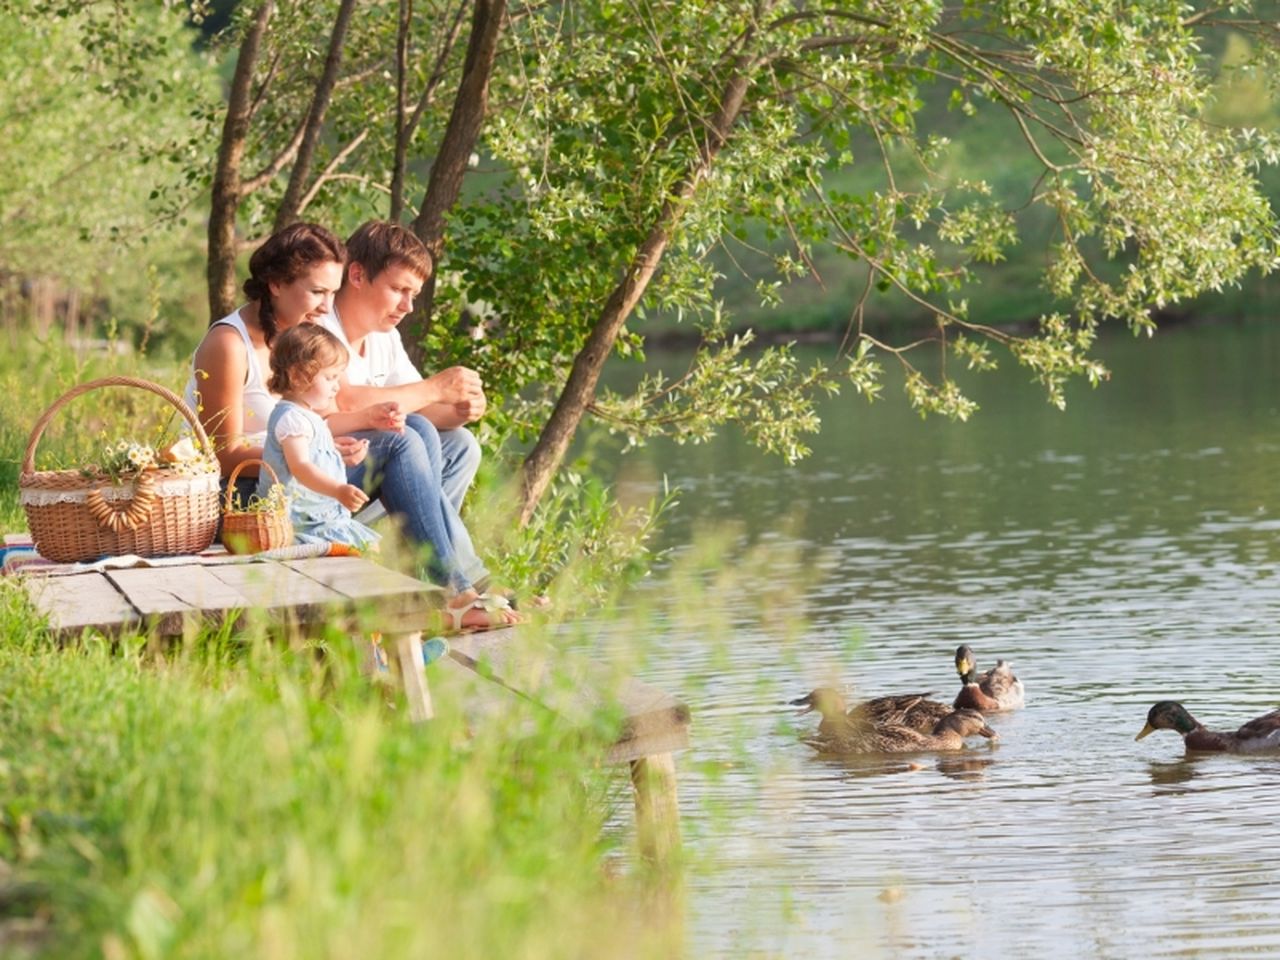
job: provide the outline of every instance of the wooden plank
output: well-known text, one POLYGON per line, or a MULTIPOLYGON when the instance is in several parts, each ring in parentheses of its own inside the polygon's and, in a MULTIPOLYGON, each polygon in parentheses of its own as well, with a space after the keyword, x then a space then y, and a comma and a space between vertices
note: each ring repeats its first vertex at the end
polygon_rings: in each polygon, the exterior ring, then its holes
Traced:
POLYGON ((443 588, 424 582, 360 557, 322 557, 287 561, 283 565, 311 577, 335 591, 354 599, 361 599, 391 596, 406 596, 416 598, 424 611, 437 608, 443 604, 445 594, 443 588))
POLYGON ((622 736, 606 751, 606 761, 612 763, 624 763, 664 753, 673 753, 688 748, 690 744, 690 727, 688 722, 681 723, 675 720, 660 729, 655 729, 641 736, 622 736))
POLYGON ((583 723, 605 707, 616 704, 623 714, 618 737, 607 757, 614 762, 632 761, 649 755, 668 753, 687 747, 690 716, 688 707, 665 692, 634 678, 620 678, 581 657, 569 656, 531 642, 532 638, 513 628, 450 637, 452 659, 523 696, 550 707, 570 721, 583 723), (564 681, 563 671, 574 673, 571 684, 564 681))
POLYGON ((27 576, 22 578, 22 584, 36 609, 48 618, 51 628, 62 635, 79 634, 84 628, 94 628, 109 634, 142 626, 141 615, 103 574, 94 572, 63 576, 27 576))
POLYGON ((248 608, 265 611, 276 619, 306 625, 325 621, 331 617, 335 605, 344 607, 349 605, 347 598, 314 579, 301 573, 282 563, 260 562, 256 563, 218 565, 206 568, 211 575, 246 598, 248 608))
POLYGON ((373 623, 386 632, 420 629, 426 624, 429 614, 444 604, 444 591, 440 588, 381 566, 366 559, 354 557, 314 558, 286 562, 289 568, 314 580, 347 599, 350 607, 370 609, 374 612, 373 623))
POLYGON ((204 620, 218 622, 251 606, 251 600, 244 593, 213 575, 210 568, 197 563, 185 566, 141 567, 107 570, 105 575, 160 635, 171 636, 182 634, 187 625, 204 620))

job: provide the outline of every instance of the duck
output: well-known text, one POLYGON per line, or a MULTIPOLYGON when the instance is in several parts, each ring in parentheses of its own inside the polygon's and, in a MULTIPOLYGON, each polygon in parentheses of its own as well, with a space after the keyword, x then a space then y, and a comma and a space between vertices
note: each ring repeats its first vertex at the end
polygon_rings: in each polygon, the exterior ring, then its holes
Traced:
POLYGON ((943 703, 930 699, 932 692, 904 694, 882 696, 858 703, 850 708, 842 692, 832 687, 818 687, 803 697, 790 701, 791 705, 803 707, 802 714, 815 710, 821 714, 817 735, 827 737, 838 737, 867 726, 902 725, 924 734, 930 734, 937 722, 950 713, 952 708, 943 703))
POLYGON ((860 754, 890 754, 941 751, 958 751, 964 749, 966 739, 979 735, 993 741, 998 739, 996 732, 989 727, 980 712, 970 709, 951 710, 926 733, 900 723, 868 724, 861 727, 852 727, 841 734, 824 736, 820 734, 805 738, 804 742, 821 754, 828 756, 844 756, 860 754))
POLYGON ((955 667, 962 681, 962 686, 953 703, 954 708, 968 708, 990 713, 1022 708, 1025 701, 1023 684, 1013 673, 1011 665, 1003 660, 998 660, 995 666, 982 675, 977 672, 975 655, 969 646, 961 645, 955 652, 955 667))
POLYGON ((1234 732, 1220 732, 1208 730, 1188 712, 1182 704, 1174 701, 1159 701, 1150 708, 1144 727, 1134 740, 1140 740, 1159 729, 1172 729, 1182 735, 1187 752, 1221 752, 1247 754, 1270 752, 1280 752, 1280 708, 1247 722, 1234 732))

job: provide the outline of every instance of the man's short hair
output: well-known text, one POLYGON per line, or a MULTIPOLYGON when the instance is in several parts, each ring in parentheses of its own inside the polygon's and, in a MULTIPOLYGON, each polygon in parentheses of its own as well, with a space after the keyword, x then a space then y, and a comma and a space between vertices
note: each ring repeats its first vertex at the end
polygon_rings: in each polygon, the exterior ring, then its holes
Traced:
POLYGON ((360 263, 370 281, 389 266, 405 266, 423 280, 430 276, 433 267, 431 255, 421 240, 411 231, 400 224, 388 221, 373 220, 363 224, 353 233, 347 243, 347 270, 352 263, 360 263))

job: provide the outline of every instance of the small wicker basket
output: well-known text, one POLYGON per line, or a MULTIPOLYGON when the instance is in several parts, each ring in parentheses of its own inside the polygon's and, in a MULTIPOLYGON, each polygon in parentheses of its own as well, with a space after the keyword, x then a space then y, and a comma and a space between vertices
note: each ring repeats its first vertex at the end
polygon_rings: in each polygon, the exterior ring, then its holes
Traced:
POLYGON ((278 509, 256 510, 239 510, 235 508, 233 500, 236 479, 244 467, 255 463, 266 469, 275 485, 280 483, 278 476, 268 463, 258 459, 249 459, 237 464, 228 480, 221 530, 221 541, 228 551, 235 554, 253 554, 290 545, 295 539, 286 504, 278 509))
POLYGON ((213 460, 189 473, 147 468, 132 478, 116 482, 106 475, 86 476, 81 469, 38 471, 34 468, 37 443, 55 414, 68 402, 92 390, 116 386, 141 389, 156 394, 176 408, 190 426, 202 452, 209 450, 209 439, 195 415, 180 397, 161 385, 133 377, 108 377, 76 386, 52 403, 35 423, 26 449, 19 481, 20 497, 34 543, 41 555, 54 562, 80 562, 113 555, 132 554, 148 557, 199 553, 213 541, 219 517, 219 470, 213 460))

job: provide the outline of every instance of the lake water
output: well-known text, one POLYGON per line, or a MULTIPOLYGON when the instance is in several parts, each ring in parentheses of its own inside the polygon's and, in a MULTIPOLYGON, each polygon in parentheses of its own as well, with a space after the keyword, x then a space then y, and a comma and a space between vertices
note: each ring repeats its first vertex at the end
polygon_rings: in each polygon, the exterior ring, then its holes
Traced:
POLYGON ((694 711, 693 747, 678 756, 683 826, 692 863, 685 908, 689 957, 1107 957, 1280 955, 1280 757, 1183 759, 1180 738, 1166 731, 1134 743, 1153 701, 1176 698, 1209 727, 1231 728, 1280 704, 1280 380, 1280 328, 1203 326, 1164 331, 1151 341, 1114 337, 1099 349, 1115 376, 1095 392, 1076 384, 1064 414, 1050 407, 1023 371, 1012 368, 966 380, 982 409, 969 424, 921 421, 893 391, 873 407, 850 393, 825 404, 813 456, 792 470, 728 435, 703 448, 656 444, 622 459, 618 479, 625 497, 648 498, 664 476, 683 493, 662 534, 673 558, 638 596, 660 618, 643 678, 686 699, 694 711), (957 754, 836 762, 816 758, 796 737, 814 723, 784 704, 818 683, 839 680, 865 695, 933 689, 948 700, 958 686, 951 658, 959 643, 971 644, 983 665, 1010 659, 1028 689, 1025 710, 990 718, 1001 740, 957 754))

